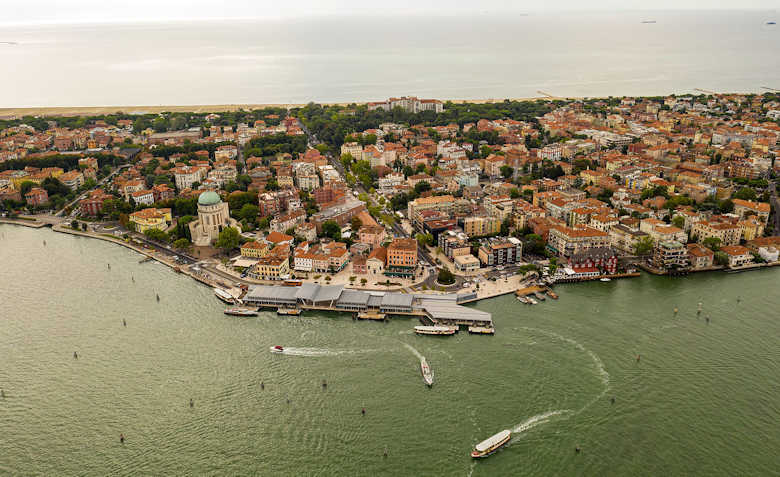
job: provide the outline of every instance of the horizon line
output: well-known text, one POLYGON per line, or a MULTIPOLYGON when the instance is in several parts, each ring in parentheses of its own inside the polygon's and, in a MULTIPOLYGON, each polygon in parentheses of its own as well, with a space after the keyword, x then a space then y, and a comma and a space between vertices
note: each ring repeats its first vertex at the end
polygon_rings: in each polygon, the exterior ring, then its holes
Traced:
POLYGON ((521 17, 532 16, 541 16, 549 14, 593 14, 614 13, 618 14, 641 13, 688 13, 763 12, 776 14, 777 10, 773 9, 745 7, 747 8, 711 8, 701 9, 697 8, 661 9, 616 9, 612 8, 582 9, 502 10, 455 10, 444 13, 433 10, 410 13, 395 9, 389 9, 370 12, 323 12, 304 14, 283 14, 263 16, 187 17, 153 18, 124 18, 120 19, 106 18, 64 20, 50 19, 43 19, 39 20, 0 22, 0 27, 33 26, 129 24, 197 23, 202 22, 247 21, 275 21, 295 19, 332 18, 371 18, 391 16, 416 17, 453 17, 469 15, 479 15, 483 16, 498 15, 508 15, 521 17))

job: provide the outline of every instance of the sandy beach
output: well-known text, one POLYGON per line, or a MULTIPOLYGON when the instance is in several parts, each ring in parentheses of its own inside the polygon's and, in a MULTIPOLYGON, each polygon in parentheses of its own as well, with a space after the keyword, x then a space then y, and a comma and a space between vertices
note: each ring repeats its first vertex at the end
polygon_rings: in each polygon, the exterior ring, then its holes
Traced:
MULTIPOLYGON (((225 104, 203 105, 142 105, 120 106, 83 106, 59 107, 0 108, 0 119, 12 119, 30 115, 35 116, 65 116, 96 115, 118 113, 143 114, 150 113, 173 112, 216 113, 228 111, 261 109, 271 107, 294 108, 306 106, 302 103, 259 103, 255 104, 225 104)), ((488 103, 503 102, 506 98, 487 98, 483 99, 460 99, 442 100, 458 104, 465 103, 488 103)), ((578 99, 559 97, 542 96, 538 97, 518 98, 510 98, 511 101, 530 101, 560 99, 578 99)), ((367 102, 342 103, 325 102, 320 104, 345 106, 351 104, 366 104, 367 102)))

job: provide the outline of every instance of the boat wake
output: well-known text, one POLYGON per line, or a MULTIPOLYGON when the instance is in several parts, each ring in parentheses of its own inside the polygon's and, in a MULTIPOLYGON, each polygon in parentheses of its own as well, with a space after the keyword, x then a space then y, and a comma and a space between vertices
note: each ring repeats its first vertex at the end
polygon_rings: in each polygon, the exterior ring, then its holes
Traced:
POLYGON ((529 430, 535 427, 546 423, 558 416, 565 416, 567 417, 575 413, 571 410, 555 410, 533 416, 512 428, 512 434, 519 434, 529 430))
POLYGON ((589 355, 595 366, 603 385, 603 389, 599 397, 603 397, 610 388, 610 375, 606 370, 600 358, 594 353, 575 340, 556 333, 534 328, 526 327, 522 327, 522 329, 540 333, 561 341, 563 341, 570 344, 589 355))
POLYGON ((603 386, 601 392, 595 397, 581 408, 576 411, 570 410, 556 410, 550 411, 530 417, 523 422, 515 426, 512 430, 512 434, 520 434, 540 425, 547 423, 557 417, 568 418, 580 414, 593 404, 604 397, 610 388, 610 375, 606 370, 600 358, 594 353, 575 340, 556 333, 535 328, 523 327, 522 329, 543 334, 554 339, 570 344, 589 355, 595 366, 603 386))
POLYGON ((405 343, 403 343, 405 347, 411 351, 418 359, 422 360, 423 358, 423 356, 414 348, 410 345, 405 343))
POLYGON ((333 356, 368 353, 375 351, 376 350, 332 350, 320 348, 313 348, 303 347, 299 348, 293 347, 285 347, 283 352, 281 354, 292 356, 309 357, 320 357, 333 356))

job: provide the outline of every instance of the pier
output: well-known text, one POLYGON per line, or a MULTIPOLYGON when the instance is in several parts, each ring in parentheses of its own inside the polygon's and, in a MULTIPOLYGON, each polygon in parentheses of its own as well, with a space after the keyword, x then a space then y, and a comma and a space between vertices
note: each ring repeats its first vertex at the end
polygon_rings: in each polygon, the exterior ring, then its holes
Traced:
POLYGON ((349 289, 345 289, 343 285, 321 285, 304 282, 301 286, 276 286, 258 285, 250 287, 243 299, 243 303, 255 306, 282 309, 293 309, 355 313, 358 319, 383 320, 392 315, 417 317, 426 324, 465 326, 475 326, 493 329, 492 314, 462 306, 459 299, 467 297, 456 294, 431 295, 427 294, 408 294, 393 292, 369 292, 349 289))
POLYGON ((592 276, 585 277, 567 278, 556 279, 556 283, 572 283, 601 280, 603 278, 609 278, 610 280, 624 278, 632 278, 641 276, 640 272, 631 272, 627 273, 622 273, 592 276))

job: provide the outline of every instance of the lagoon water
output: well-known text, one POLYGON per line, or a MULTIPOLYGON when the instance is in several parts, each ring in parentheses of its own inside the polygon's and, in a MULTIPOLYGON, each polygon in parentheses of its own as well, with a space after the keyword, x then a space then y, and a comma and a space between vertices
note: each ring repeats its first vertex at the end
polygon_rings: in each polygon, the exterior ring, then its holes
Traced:
POLYGON ((0 43, 0 55, 4 74, 0 76, 0 107, 47 106, 176 105, 244 103, 304 103, 310 101, 375 101, 398 95, 461 99, 539 97, 538 91, 563 96, 654 95, 696 93, 695 89, 736 92, 762 92, 764 87, 780 89, 780 27, 766 23, 777 18, 777 11, 587 13, 504 15, 493 12, 470 15, 446 14, 438 16, 326 17, 277 20, 250 20, 121 24, 0 26, 0 43))
POLYGON ((139 264, 140 256, 108 242, 0 224, 0 384, 6 396, 0 400, 0 475, 660 475, 776 475, 780 464, 780 331, 777 269, 733 275, 712 273, 673 279, 644 276, 638 279, 555 287, 561 299, 530 307, 509 296, 481 302, 476 307, 493 313, 498 333, 492 337, 461 334, 446 339, 412 335, 413 320, 393 319, 387 323, 355 322, 348 315, 307 313, 298 319, 265 312, 254 318, 226 317, 211 290, 156 263, 139 264), (475 462, 468 455, 474 444, 507 427, 515 431, 511 444, 486 460, 475 462), (437 376, 431 390, 422 383, 417 352, 427 357, 437 376), (293 352, 282 355, 271 354, 268 348, 279 343, 293 352), (704 311, 697 319, 696 306, 701 300, 704 311))

